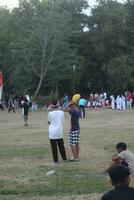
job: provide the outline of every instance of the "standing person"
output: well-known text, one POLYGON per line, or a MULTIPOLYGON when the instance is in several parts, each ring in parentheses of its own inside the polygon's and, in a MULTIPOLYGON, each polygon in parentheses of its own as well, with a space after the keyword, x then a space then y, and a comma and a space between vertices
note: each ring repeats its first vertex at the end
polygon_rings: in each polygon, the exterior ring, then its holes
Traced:
POLYGON ((113 95, 110 96, 111 102, 111 107, 113 111, 115 108, 115 99, 113 95))
POLYGON ((132 107, 132 103, 133 97, 131 92, 129 90, 127 94, 128 103, 128 107, 132 108, 130 107, 132 107))
POLYGON ((130 173, 128 168, 122 165, 116 165, 118 166, 114 166, 110 171, 109 174, 111 181, 112 184, 115 188, 109 192, 103 195, 104 196, 100 199, 103 200, 133 200, 134 198, 134 188, 130 187, 129 186, 130 180, 130 176, 129 178, 130 173))
POLYGON ((28 121, 28 120, 29 107, 30 107, 28 100, 27 101, 26 97, 22 103, 22 111, 24 122, 24 126, 29 126, 28 121))
POLYGON ((121 97, 121 104, 122 110, 125 110, 126 108, 125 96, 123 94, 121 97))
POLYGON ((65 93, 63 99, 63 106, 62 104, 63 108, 63 109, 68 105, 69 101, 69 99, 67 93, 65 93))
POLYGON ((87 104, 87 100, 83 98, 82 97, 79 101, 78 105, 79 105, 81 113, 81 118, 85 118, 85 108, 87 104))
POLYGON ((71 116, 71 125, 69 137, 69 143, 72 151, 73 157, 69 160, 72 161, 79 161, 79 138, 80 132, 79 119, 80 115, 79 111, 75 102, 71 101, 68 105, 64 110, 64 111, 69 112, 69 113, 71 116))
POLYGON ((121 98, 119 94, 116 99, 116 102, 117 110, 121 110, 121 98))
POLYGON ((12 111, 15 113, 15 111, 14 106, 15 108, 14 104, 14 100, 12 96, 10 95, 8 102, 8 112, 9 114, 11 110, 12 111))
POLYGON ((57 147, 58 147, 62 158, 64 162, 67 162, 66 152, 65 150, 63 136, 63 130, 64 116, 64 112, 58 109, 59 105, 57 101, 58 100, 54 100, 53 102, 52 100, 51 106, 53 110, 48 113, 48 117, 49 131, 49 137, 52 151, 53 159, 54 163, 58 163, 58 151, 57 147))
POLYGON ((7 109, 8 107, 9 95, 7 92, 5 95, 5 105, 7 109))

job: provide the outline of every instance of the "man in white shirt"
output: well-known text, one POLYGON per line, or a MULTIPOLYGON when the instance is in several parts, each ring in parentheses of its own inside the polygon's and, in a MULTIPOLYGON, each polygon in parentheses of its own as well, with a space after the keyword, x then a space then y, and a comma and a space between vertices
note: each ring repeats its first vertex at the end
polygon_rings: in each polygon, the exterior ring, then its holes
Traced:
POLYGON ((62 158, 64 161, 65 162, 67 161, 65 147, 64 148, 63 134, 63 130, 64 116, 64 112, 58 109, 59 105, 57 101, 58 100, 54 100, 53 102, 52 100, 51 106, 53 110, 48 113, 48 117, 49 131, 49 136, 52 152, 54 163, 58 163, 58 147, 60 152, 62 158))

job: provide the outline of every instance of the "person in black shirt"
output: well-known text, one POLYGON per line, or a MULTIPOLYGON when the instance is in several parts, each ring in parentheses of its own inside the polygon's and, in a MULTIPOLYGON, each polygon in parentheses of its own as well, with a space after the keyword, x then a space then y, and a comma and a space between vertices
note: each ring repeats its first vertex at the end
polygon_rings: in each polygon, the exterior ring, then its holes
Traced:
POLYGON ((71 124, 69 136, 69 142, 73 155, 73 157, 69 160, 73 162, 75 162, 79 161, 79 142, 80 130, 79 121, 80 113, 77 107, 77 104, 75 102, 71 101, 64 110, 64 111, 69 112, 69 113, 71 116, 71 124))
POLYGON ((130 187, 129 188, 130 179, 129 174, 130 176, 129 168, 122 165, 119 165, 115 166, 110 170, 109 175, 110 176, 112 185, 114 185, 115 188, 109 192, 103 195, 104 196, 100 199, 102 200, 134 200, 134 188, 130 187))
POLYGON ((29 106, 29 101, 26 99, 25 99, 22 105, 22 107, 23 111, 22 109, 23 114, 22 112, 24 121, 24 126, 29 126, 28 123, 28 115, 30 104, 29 106))

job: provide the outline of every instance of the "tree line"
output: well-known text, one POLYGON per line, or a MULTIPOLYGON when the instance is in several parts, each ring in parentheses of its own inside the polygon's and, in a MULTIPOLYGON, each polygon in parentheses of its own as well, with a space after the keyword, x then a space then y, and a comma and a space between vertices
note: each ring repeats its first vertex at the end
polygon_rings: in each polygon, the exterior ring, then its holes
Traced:
POLYGON ((79 92, 84 94, 92 92, 100 92, 104 90, 111 92, 121 92, 125 90, 134 90, 134 16, 134 0, 128 0, 122 3, 112 0, 99 0, 97 5, 91 9, 89 15, 86 15, 84 11, 89 6, 87 0, 19 0, 19 7, 10 10, 4 7, 0 7, 0 68, 4 75, 4 92, 10 92, 19 94, 30 93, 35 99, 37 95, 55 95, 59 96, 66 92, 70 94, 74 92, 79 92))

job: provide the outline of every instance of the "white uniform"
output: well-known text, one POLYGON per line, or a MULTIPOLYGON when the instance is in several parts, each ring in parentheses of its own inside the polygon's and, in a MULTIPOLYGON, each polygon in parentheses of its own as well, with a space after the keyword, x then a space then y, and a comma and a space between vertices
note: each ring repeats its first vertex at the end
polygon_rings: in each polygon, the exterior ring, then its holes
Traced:
POLYGON ((120 96, 118 95, 116 99, 116 102, 117 110, 121 110, 121 100, 122 100, 120 96))
POLYGON ((122 95, 121 100, 121 106, 124 111, 126 106, 125 103, 125 96, 122 95))
POLYGON ((114 111, 115 107, 115 99, 113 95, 110 96, 111 100, 111 107, 114 111))

